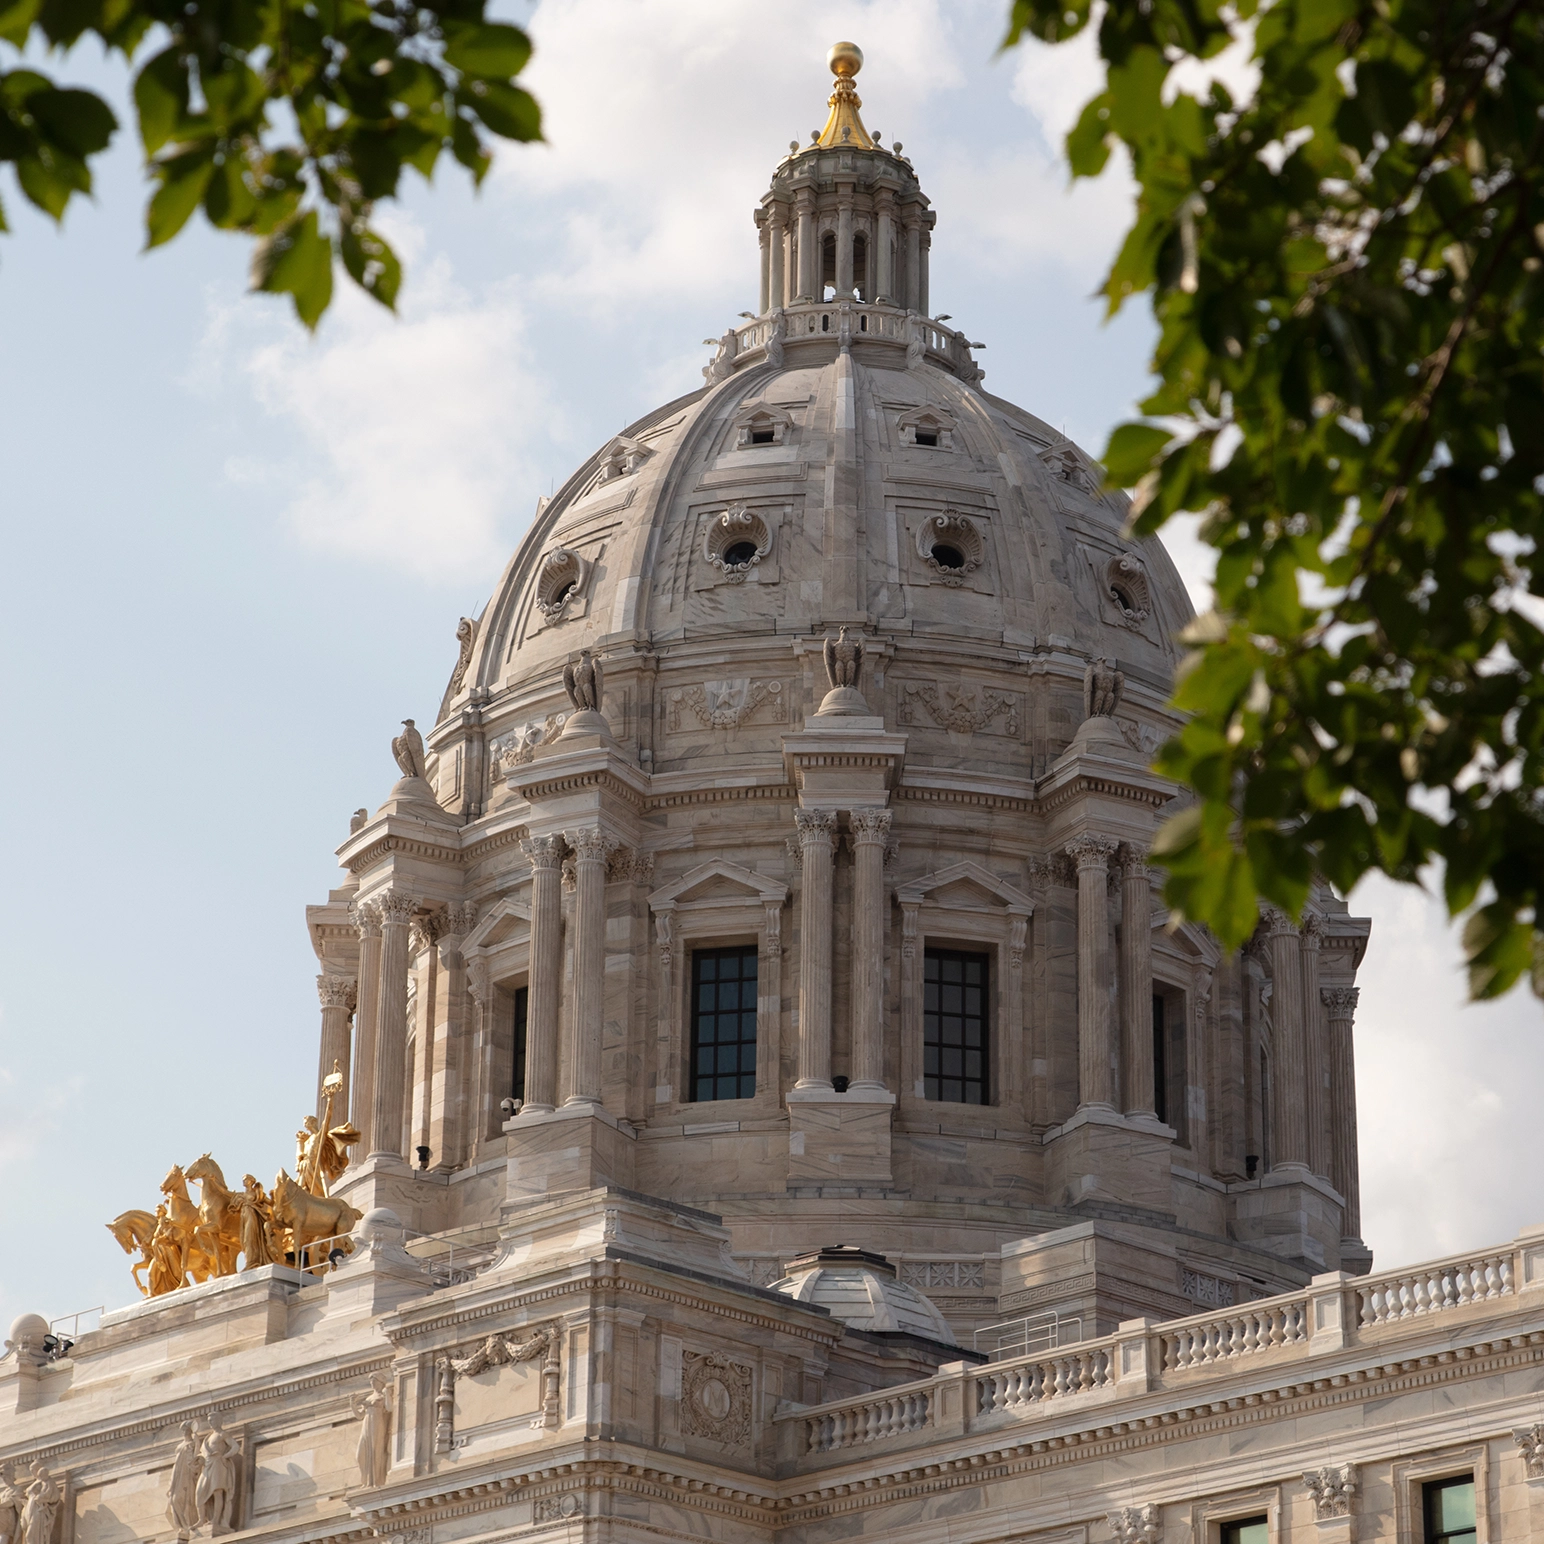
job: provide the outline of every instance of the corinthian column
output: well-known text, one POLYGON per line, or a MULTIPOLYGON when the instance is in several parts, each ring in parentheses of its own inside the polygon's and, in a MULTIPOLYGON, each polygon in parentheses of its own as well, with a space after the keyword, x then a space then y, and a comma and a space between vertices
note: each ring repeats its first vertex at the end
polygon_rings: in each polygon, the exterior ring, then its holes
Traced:
POLYGON ((1305 1018, 1302 991, 1301 953, 1298 930, 1283 912, 1267 907, 1266 919, 1272 981, 1271 1015, 1274 1049, 1272 1090, 1273 1168, 1293 1167, 1307 1170, 1309 1157, 1306 1091, 1305 1018))
POLYGON ((877 227, 872 276, 874 299, 881 303, 892 303, 894 290, 893 261, 894 195, 889 189, 881 189, 876 192, 877 227))
POLYGON ((785 269, 787 234, 786 214, 782 205, 773 204, 769 217, 769 303, 767 309, 773 310, 782 308, 787 304, 785 269))
POLYGON ((1065 850, 1076 866, 1078 881, 1078 1010, 1080 1086, 1080 1108, 1091 1106, 1114 1111, 1116 1090, 1109 996, 1110 975, 1107 957, 1108 913, 1108 865, 1118 846, 1114 839, 1087 833, 1071 842, 1065 850))
POLYGON ((379 1016, 375 1040, 374 1079, 370 1138, 370 1156, 400 1156, 404 1118, 406 1059, 410 920, 418 902, 400 891, 390 890, 375 897, 381 913, 379 1016))
POLYGON ((1144 851, 1130 844, 1123 844, 1119 858, 1122 880, 1121 971, 1121 1061, 1125 1083, 1125 1111, 1130 1116, 1156 1116, 1154 1075, 1151 949, 1151 908, 1149 874, 1144 851))
POLYGON ((546 1114, 555 1108, 559 1013, 563 964, 562 953, 561 867, 566 847, 561 836, 553 835, 526 840, 521 847, 532 865, 532 875, 526 1081, 522 1114, 546 1114))
POLYGON ((1343 1237, 1360 1239, 1359 1167, 1353 1033, 1353 1020, 1360 993, 1353 986, 1321 989, 1321 1001, 1328 1019, 1331 1125, 1331 1182, 1345 1199, 1343 1237))
POLYGON ((351 1051, 350 1017, 356 1005, 356 981, 349 977, 321 974, 316 977, 321 1010, 321 1024, 317 1113, 320 1118, 326 1106, 321 1084, 337 1064, 343 1079, 343 1086, 333 1101, 332 1118, 334 1125, 345 1124, 349 1118, 351 1051))
POLYGON ((797 194, 796 252, 798 292, 796 299, 806 301, 819 300, 818 244, 815 238, 813 195, 805 188, 797 194))
POLYGON ((796 810, 795 815, 801 850, 799 1037, 798 1077, 795 1088, 831 1089, 831 937, 833 898, 833 851, 837 819, 835 810, 796 810))
POLYGON ((885 809, 858 809, 848 813, 855 846, 853 957, 852 1077, 850 1092, 884 1092, 882 1027, 884 930, 885 914, 883 870, 885 845, 892 825, 892 812, 885 809))
POLYGON ((352 1112, 366 1139, 355 1149, 356 1161, 368 1152, 373 1124, 373 1095, 380 984, 381 916, 379 906, 369 902, 352 908, 351 917, 359 933, 358 990, 354 1029, 354 1074, 349 1092, 352 1112))
POLYGON ((838 298, 850 297, 853 289, 854 272, 853 231, 853 208, 850 192, 842 197, 839 206, 836 257, 835 287, 838 298))
POLYGON ((605 978, 605 892, 608 849, 611 844, 599 828, 583 828, 565 834, 576 855, 576 886, 574 960, 574 1010, 571 1022, 572 1039, 570 1061, 573 1084, 566 1105, 601 1103, 601 1063, 605 978))

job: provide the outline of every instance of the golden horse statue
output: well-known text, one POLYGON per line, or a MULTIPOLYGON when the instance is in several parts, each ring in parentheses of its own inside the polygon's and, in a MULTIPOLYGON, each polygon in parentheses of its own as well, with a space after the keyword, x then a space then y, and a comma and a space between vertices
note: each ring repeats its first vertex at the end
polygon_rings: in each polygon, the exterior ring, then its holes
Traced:
POLYGON ((198 1211, 200 1237, 213 1246, 216 1259, 215 1275, 232 1276, 237 1270, 237 1258, 241 1248, 240 1213, 240 1196, 227 1188, 220 1166, 207 1151, 184 1170, 185 1178, 200 1185, 200 1200, 198 1211))
POLYGON ((338 1239, 337 1249, 346 1254, 352 1251, 352 1240, 347 1237, 364 1215, 339 1197, 314 1196, 281 1168, 276 1178, 271 1194, 272 1217, 275 1228, 288 1229, 290 1237, 289 1250, 295 1267, 319 1273, 327 1268, 328 1261, 308 1262, 305 1253, 314 1244, 323 1240, 338 1239))
POLYGON ((185 1173, 181 1166, 174 1164, 159 1187, 167 1197, 168 1223, 180 1246, 181 1274, 191 1276, 195 1284, 201 1283, 218 1272, 219 1255, 216 1243, 201 1223, 199 1208, 192 1201, 188 1193, 185 1173))
POLYGON ((149 1287, 141 1278, 140 1273, 148 1269, 152 1262, 151 1246, 157 1219, 153 1213, 140 1209, 130 1209, 121 1213, 106 1225, 125 1253, 132 1254, 137 1248, 142 1258, 131 1266, 131 1276, 142 1295, 149 1295, 149 1287))

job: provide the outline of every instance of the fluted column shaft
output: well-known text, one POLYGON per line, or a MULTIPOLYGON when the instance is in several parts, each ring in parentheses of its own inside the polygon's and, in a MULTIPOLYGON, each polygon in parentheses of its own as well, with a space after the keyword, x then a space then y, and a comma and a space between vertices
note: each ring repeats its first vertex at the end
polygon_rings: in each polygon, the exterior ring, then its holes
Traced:
POLYGON ((798 1088, 831 1088, 831 980, 833 888, 833 843, 837 819, 835 810, 799 810, 795 812, 801 850, 800 957, 798 1088))
POLYGON ((759 302, 757 315, 765 315, 769 308, 771 252, 772 233, 768 223, 764 219, 759 225, 760 269, 759 278, 759 302))
POLYGON ((365 1140, 354 1149, 355 1162, 369 1151, 373 1129, 373 1099, 377 1029, 379 1018, 381 920, 379 907, 372 902, 353 908, 352 917, 359 934, 358 989, 354 1028, 354 1073, 349 1095, 356 1123, 362 1130, 365 1140))
POLYGON ((769 267, 768 300, 763 310, 783 308, 787 302, 785 272, 786 238, 786 220, 780 207, 775 205, 769 220, 769 267))
POLYGON ((1319 975, 1322 921, 1311 914, 1304 917, 1299 942, 1303 1020, 1307 1146, 1309 1164, 1314 1175, 1330 1179, 1332 1163, 1329 1117, 1330 1095, 1328 1086, 1330 1074, 1324 1031, 1319 975))
POLYGON ((538 1114, 555 1109, 559 1015, 563 967, 561 867, 566 845, 560 835, 528 839, 522 847, 532 866, 529 986, 527 1002, 527 1044, 525 1097, 521 1113, 538 1114))
POLYGON ((885 906, 883 871, 885 849, 892 823, 892 812, 882 809, 851 810, 849 819, 854 841, 854 870, 852 1068, 851 1091, 885 1091, 883 1068, 883 966, 885 906))
POLYGON ((1309 1161, 1307 1101, 1305 1097, 1306 1066, 1305 1019, 1302 991, 1301 949, 1298 931, 1285 914, 1272 910, 1268 915, 1272 984, 1271 1015, 1274 1049, 1272 1091, 1273 1169, 1288 1166, 1307 1169, 1309 1161))
POLYGON ((1108 911, 1108 865, 1118 846, 1114 839, 1090 834, 1075 839, 1066 849, 1076 867, 1078 879, 1078 923, 1077 938, 1080 1107, 1116 1108, 1116 1089, 1109 995, 1110 974, 1107 961, 1108 911))
POLYGON ((893 299, 893 235, 894 231, 893 196, 883 190, 877 197, 876 248, 872 262, 872 281, 874 300, 889 304, 893 299))
POLYGON ((1321 1002, 1326 1012, 1331 1085, 1330 1094, 1332 1146, 1330 1181, 1345 1199, 1343 1237, 1360 1239, 1359 1165, 1354 1057, 1353 1019, 1360 993, 1353 986, 1321 989, 1321 1002))
POLYGON ((379 1016, 376 1030, 370 1147, 371 1155, 402 1156, 405 1097, 409 948, 409 925, 417 901, 399 891, 387 891, 376 898, 381 910, 379 1016))
POLYGON ((920 310, 919 294, 920 262, 920 227, 914 215, 906 222, 906 250, 905 307, 912 310, 920 310))
POLYGON ((835 283, 836 292, 839 297, 849 297, 853 291, 854 275, 853 226, 853 209, 850 196, 843 199, 839 205, 838 218, 835 283))
POLYGON ((924 316, 929 315, 930 295, 929 275, 930 233, 922 228, 919 232, 919 267, 917 284, 918 292, 917 310, 924 316))
POLYGON ((597 1104, 601 1102, 601 1063, 605 978, 605 893, 608 841, 599 828, 583 828, 566 834, 576 856, 575 869, 574 1011, 571 1020, 570 1065, 573 1085, 565 1104, 597 1104))
POLYGON ((351 1072, 351 1034, 350 1019, 356 1003, 356 984, 353 978, 323 974, 316 977, 321 1010, 317 1112, 320 1118, 326 1106, 322 1083, 332 1072, 336 1063, 344 1083, 332 1103, 332 1121, 335 1126, 348 1122, 351 1072))
POLYGON ((798 300, 817 300, 818 274, 818 245, 815 239, 813 204, 808 192, 800 192, 797 206, 797 248, 798 300))
POLYGON ((1144 851, 1127 844, 1120 853, 1122 881, 1121 968, 1121 1060, 1125 1083, 1125 1110, 1129 1115, 1156 1115, 1152 1001, 1151 908, 1149 875, 1144 851))

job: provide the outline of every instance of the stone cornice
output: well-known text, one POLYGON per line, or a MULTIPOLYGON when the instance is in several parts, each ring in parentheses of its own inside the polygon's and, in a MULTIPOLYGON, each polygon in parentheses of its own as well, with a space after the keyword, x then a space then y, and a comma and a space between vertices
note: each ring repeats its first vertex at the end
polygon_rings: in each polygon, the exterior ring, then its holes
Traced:
POLYGON ((646 799, 643 790, 605 770, 591 769, 545 778, 532 776, 529 781, 520 781, 517 790, 519 797, 530 804, 586 790, 595 790, 614 796, 635 807, 642 808, 646 799))

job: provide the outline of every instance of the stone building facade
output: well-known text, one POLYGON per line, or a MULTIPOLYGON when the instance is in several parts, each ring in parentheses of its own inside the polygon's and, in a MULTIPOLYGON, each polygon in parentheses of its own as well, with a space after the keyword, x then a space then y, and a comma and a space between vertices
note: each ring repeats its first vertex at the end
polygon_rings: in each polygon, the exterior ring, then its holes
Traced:
POLYGON ((703 385, 603 445, 540 510, 479 618, 461 620, 457 662, 432 731, 393 742, 403 775, 337 850, 346 881, 306 914, 320 964, 320 1075, 343 1074, 331 1113, 364 1133, 333 1192, 363 1214, 353 1252, 312 1273, 272 1264, 144 1300, 68 1344, 32 1315, 16 1323, 0 1368, 0 1533, 28 1544, 126 1544, 231 1532, 270 1544, 652 1538, 1117 1541, 1433 1540, 1471 1505, 1479 1537, 1544 1538, 1544 1237, 1376 1277, 1358 1216, 1353 1020, 1368 924, 1323 890, 1298 924, 1273 914, 1240 954, 1161 912, 1146 852, 1176 793, 1148 765, 1175 721, 1166 703, 1190 604, 1163 547, 1123 536, 1127 508, 1082 450, 985 387, 968 338, 927 314, 932 213, 908 159, 867 134, 843 44, 825 132, 781 160, 759 209, 761 312, 720 338, 703 385))

